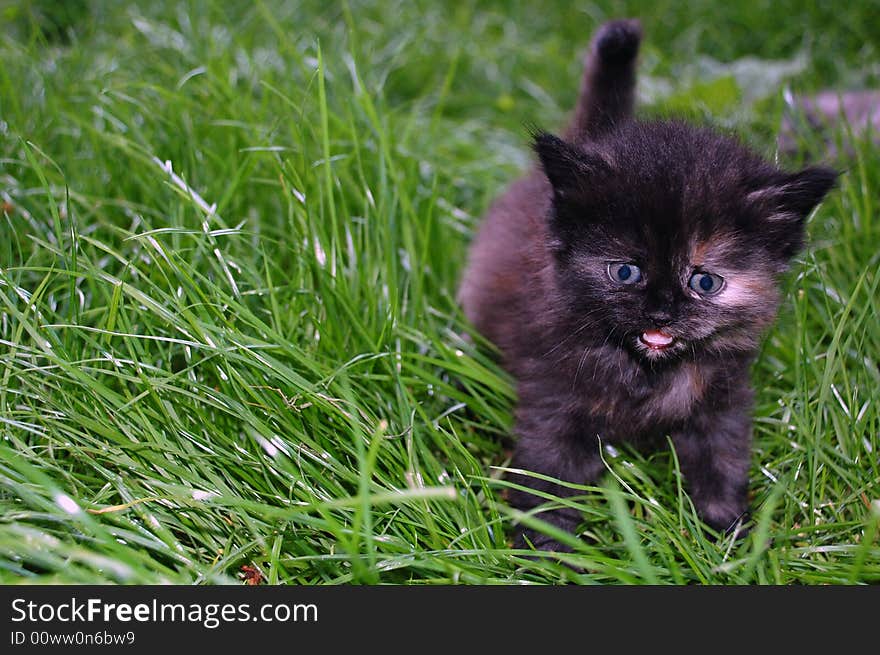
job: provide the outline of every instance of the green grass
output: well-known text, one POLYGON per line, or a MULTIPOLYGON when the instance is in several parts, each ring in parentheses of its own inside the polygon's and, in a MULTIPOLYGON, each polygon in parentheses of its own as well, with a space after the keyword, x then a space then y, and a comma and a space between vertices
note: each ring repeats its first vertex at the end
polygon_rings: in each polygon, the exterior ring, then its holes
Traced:
POLYGON ((583 533, 567 559, 581 574, 551 558, 532 561, 507 546, 511 521, 537 522, 540 516, 520 516, 504 503, 502 478, 514 393, 486 345, 476 348, 460 338, 466 328, 454 298, 470 235, 490 200, 528 161, 526 122, 556 128, 574 101, 583 47, 597 23, 611 16, 640 14, 647 30, 641 91, 647 112, 683 111, 735 129, 770 156, 785 84, 804 90, 877 85, 880 72, 878 1, 800 9, 801 3, 601 3, 265 2, 237 3, 81 3, 59 17, 49 1, 0 5, 0 354, 0 583, 236 583, 242 565, 256 565, 269 583, 880 583, 880 368, 878 305, 880 155, 864 140, 847 161, 841 186, 810 220, 810 247, 787 280, 783 316, 766 341, 754 372, 757 395, 752 493, 756 527, 739 543, 704 532, 680 483, 674 455, 608 451, 608 480, 572 500, 584 511, 583 533))

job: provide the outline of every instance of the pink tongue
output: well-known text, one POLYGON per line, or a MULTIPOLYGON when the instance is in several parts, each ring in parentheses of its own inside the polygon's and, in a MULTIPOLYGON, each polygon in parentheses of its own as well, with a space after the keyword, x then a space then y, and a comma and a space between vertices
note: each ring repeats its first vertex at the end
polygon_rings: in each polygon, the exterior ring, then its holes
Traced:
POLYGON ((643 332, 642 338, 645 343, 654 346, 665 346, 671 344, 674 338, 660 331, 654 330, 643 332))

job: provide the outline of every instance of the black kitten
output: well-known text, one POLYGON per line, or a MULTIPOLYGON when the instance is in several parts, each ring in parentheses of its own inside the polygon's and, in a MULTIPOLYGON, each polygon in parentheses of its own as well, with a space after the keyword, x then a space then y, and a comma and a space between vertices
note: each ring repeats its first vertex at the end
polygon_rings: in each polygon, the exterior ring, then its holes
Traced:
MULTIPOLYGON (((573 483, 592 483, 603 471, 599 442, 650 443, 671 436, 694 503, 706 523, 718 529, 730 529, 746 511, 751 429, 749 371, 762 331, 772 323, 778 303, 777 279, 802 245, 805 218, 835 183, 836 172, 816 166, 792 173, 780 170, 727 136, 675 121, 644 122, 632 119, 636 57, 641 35, 637 21, 614 21, 603 26, 594 39, 574 120, 564 140, 542 132, 535 136, 534 147, 541 165, 516 182, 491 207, 474 242, 459 295, 466 314, 479 331, 495 343, 518 384, 514 466, 573 483)), ((542 518, 573 532, 581 519, 576 512, 560 508, 542 518)), ((516 476, 516 482, 532 489, 565 496, 574 491, 527 476, 516 476)), ((532 493, 516 492, 510 499, 520 509, 532 509, 544 501, 532 493)), ((527 533, 528 540, 540 548, 555 549, 561 546, 543 535, 527 533)))

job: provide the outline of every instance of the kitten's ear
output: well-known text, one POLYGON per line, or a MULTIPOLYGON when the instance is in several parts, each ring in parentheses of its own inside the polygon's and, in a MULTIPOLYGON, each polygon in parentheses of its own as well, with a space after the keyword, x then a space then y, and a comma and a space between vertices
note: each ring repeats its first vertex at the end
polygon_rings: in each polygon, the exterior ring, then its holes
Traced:
POLYGON ((835 184, 838 174, 834 169, 821 166, 812 166, 795 173, 784 173, 762 188, 748 194, 747 201, 765 212, 772 212, 766 216, 768 221, 778 221, 801 222, 822 200, 835 184))
POLYGON ((567 192, 581 188, 584 182, 603 170, 607 169, 607 164, 599 155, 590 154, 579 148, 547 132, 539 131, 533 133, 533 148, 538 156, 543 170, 557 193, 562 196, 567 192))
POLYGON ((838 175, 836 171, 830 168, 821 166, 813 166, 794 173, 783 173, 759 189, 748 194, 746 199, 757 211, 764 229, 772 240, 774 248, 785 259, 792 257, 801 248, 803 240, 803 226, 805 219, 835 185, 838 175))

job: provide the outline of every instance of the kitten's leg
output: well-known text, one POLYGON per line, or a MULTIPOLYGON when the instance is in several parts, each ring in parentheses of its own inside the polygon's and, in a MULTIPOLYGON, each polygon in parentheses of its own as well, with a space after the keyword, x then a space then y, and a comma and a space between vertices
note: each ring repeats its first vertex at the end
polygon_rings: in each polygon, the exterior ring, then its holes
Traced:
POLYGON ((718 530, 727 532, 733 529, 747 511, 748 475, 751 457, 751 419, 748 409, 737 408, 695 414, 685 428, 671 435, 691 498, 699 514, 708 525, 718 530))
MULTIPOLYGON (((600 457, 598 439, 594 436, 590 438, 587 431, 572 417, 566 416, 561 412, 545 413, 519 407, 516 430, 518 439, 514 454, 512 466, 568 482, 588 484, 596 481, 604 471, 604 465, 600 457)), ((538 549, 556 551, 570 551, 570 548, 541 533, 519 526, 514 545, 519 548, 527 547, 526 539, 538 549)), ((580 512, 570 508, 560 508, 541 512, 537 517, 573 534, 581 521, 580 512)), ((578 495, 580 491, 525 475, 510 475, 511 481, 534 490, 564 497, 578 495)), ((524 511, 528 511, 548 501, 527 491, 511 490, 510 501, 513 506, 524 511)))
POLYGON ((641 29, 638 20, 616 20, 602 25, 594 37, 586 61, 586 65, 578 102, 572 123, 566 133, 567 138, 574 139, 596 136, 630 117, 633 111, 635 92, 636 70, 636 60, 641 39, 641 29))

